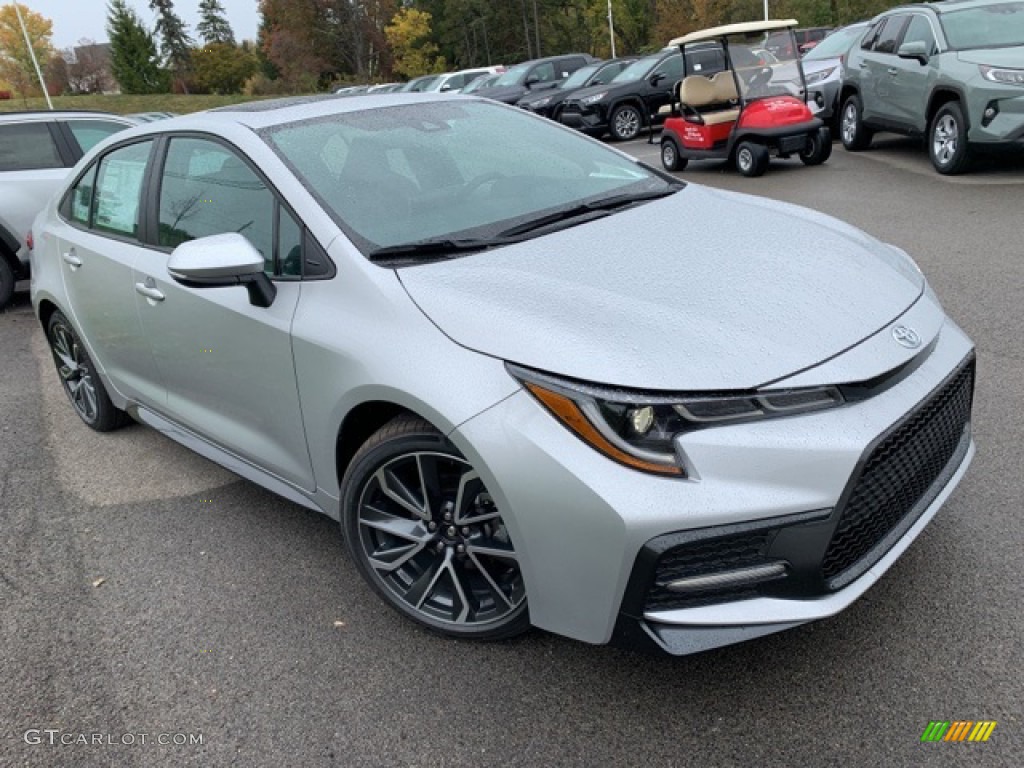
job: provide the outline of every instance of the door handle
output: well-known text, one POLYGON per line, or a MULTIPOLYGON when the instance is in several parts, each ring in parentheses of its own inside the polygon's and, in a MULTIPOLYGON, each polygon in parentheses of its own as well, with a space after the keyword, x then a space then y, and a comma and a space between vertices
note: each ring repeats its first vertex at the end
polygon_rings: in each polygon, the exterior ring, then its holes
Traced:
POLYGON ((77 257, 75 250, 71 249, 70 251, 62 254, 62 258, 64 262, 71 266, 72 270, 76 270, 84 264, 81 259, 77 257))
POLYGON ((153 279, 149 278, 146 283, 136 283, 135 288, 136 292, 150 300, 155 301, 163 301, 165 297, 163 293, 156 288, 155 285, 148 285, 147 283, 153 279))

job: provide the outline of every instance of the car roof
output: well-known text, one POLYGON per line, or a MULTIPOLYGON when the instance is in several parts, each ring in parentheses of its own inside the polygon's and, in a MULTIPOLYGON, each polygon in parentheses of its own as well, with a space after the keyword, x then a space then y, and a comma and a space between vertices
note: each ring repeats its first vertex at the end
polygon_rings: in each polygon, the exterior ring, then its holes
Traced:
POLYGON ((764 31, 773 31, 798 26, 798 22, 794 18, 784 20, 773 20, 746 22, 719 26, 693 32, 670 41, 669 46, 676 46, 698 41, 710 40, 728 35, 754 33, 764 31))
POLYGON ((923 7, 931 10, 938 14, 958 11, 968 8, 1007 4, 1007 0, 944 0, 940 2, 929 2, 897 6, 886 10, 884 16, 894 11, 907 11, 918 10, 923 7))
POLYGON ((38 121, 80 118, 98 118, 122 120, 127 123, 134 123, 130 117, 113 113, 91 110, 27 110, 23 111, 0 112, 0 121, 8 122, 13 121, 38 121))

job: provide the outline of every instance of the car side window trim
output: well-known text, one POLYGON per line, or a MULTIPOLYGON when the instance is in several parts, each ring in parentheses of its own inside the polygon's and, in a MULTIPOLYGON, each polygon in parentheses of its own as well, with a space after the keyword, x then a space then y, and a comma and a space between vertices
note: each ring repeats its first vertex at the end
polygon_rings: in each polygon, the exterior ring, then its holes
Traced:
MULTIPOLYGON (((156 162, 150 162, 153 178, 147 178, 147 189, 152 190, 146 201, 145 212, 146 224, 140 227, 140 232, 145 233, 146 239, 142 244, 149 249, 169 254, 173 251, 173 247, 160 245, 157 237, 159 229, 159 211, 166 160, 171 140, 186 138, 209 141, 220 145, 232 153, 256 175, 272 195, 275 203, 274 212, 273 233, 275 257, 275 273, 278 269, 277 250, 277 238, 281 209, 287 211, 298 224, 302 232, 309 231, 304 221, 288 203, 278 189, 254 162, 234 144, 220 136, 199 131, 182 131, 159 134, 159 155, 156 162)), ((306 276, 305 264, 307 257, 303 254, 303 276, 284 276, 276 274, 269 278, 274 281, 293 282, 297 280, 322 280, 334 278, 337 268, 327 256, 328 269, 326 274, 306 276)))
POLYGON ((148 202, 145 197, 146 181, 154 162, 157 142, 152 135, 131 139, 117 144, 107 149, 76 176, 66 189, 57 208, 58 216, 62 222, 75 229, 95 235, 95 236, 141 246, 147 245, 142 239, 146 229, 147 212, 148 202), (100 232, 94 228, 94 222, 97 194, 94 186, 87 226, 71 218, 70 213, 72 203, 71 198, 79 183, 90 173, 95 171, 97 180, 100 166, 109 155, 127 147, 149 142, 151 146, 140 190, 143 199, 140 203, 138 213, 139 218, 138 237, 105 230, 100 232))

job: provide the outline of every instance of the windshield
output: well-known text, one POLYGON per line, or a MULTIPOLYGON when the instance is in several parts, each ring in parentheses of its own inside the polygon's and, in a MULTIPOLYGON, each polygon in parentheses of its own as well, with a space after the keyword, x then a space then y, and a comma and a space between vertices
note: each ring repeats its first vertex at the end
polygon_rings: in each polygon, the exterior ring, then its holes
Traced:
POLYGON ((484 101, 456 100, 396 106, 338 114, 264 129, 260 134, 282 158, 365 255, 380 248, 440 238, 462 239, 493 237, 557 210, 616 196, 667 193, 675 188, 669 181, 609 148, 516 110, 484 101))
POLYGON ((462 93, 471 93, 492 86, 500 75, 483 75, 469 83, 466 87, 462 89, 462 93))
POLYGON ((601 67, 605 64, 596 64, 582 67, 574 72, 560 87, 564 89, 580 87, 586 82, 589 77, 597 71, 601 67))
POLYGON ((1024 46, 1024 2, 1009 2, 940 13, 940 20, 951 48, 962 50, 969 49, 1024 46))
POLYGON ((728 54, 739 84, 740 94, 745 101, 776 96, 788 95, 803 99, 803 80, 795 46, 780 43, 779 32, 727 36, 728 54))
POLYGON ((495 81, 494 87, 505 87, 519 85, 525 78, 532 65, 530 61, 510 68, 495 81))
POLYGON ((643 78, 662 58, 662 54, 657 54, 639 59, 628 66, 612 79, 610 83, 617 83, 632 82, 643 78))
POLYGON ((868 28, 866 24, 845 27, 833 33, 827 37, 804 56, 804 60, 819 60, 844 56, 848 53, 854 42, 860 39, 868 28))

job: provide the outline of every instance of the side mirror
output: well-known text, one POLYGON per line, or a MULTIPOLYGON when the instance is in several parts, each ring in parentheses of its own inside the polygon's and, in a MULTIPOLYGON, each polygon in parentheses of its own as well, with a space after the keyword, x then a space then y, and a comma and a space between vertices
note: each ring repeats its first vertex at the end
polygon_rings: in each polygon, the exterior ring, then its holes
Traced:
POLYGON ((530 88, 534 85, 540 82, 540 78, 535 75, 529 75, 525 81, 525 87, 530 88))
POLYGON ((928 52, 925 42, 921 41, 913 41, 902 44, 896 53, 899 58, 916 60, 922 65, 926 65, 929 59, 928 52))
POLYGON ((656 87, 662 83, 666 78, 666 74, 662 73, 657 73, 652 75, 649 82, 650 82, 651 86, 656 87))
POLYGON ((183 285, 194 288, 224 287, 235 285, 246 285, 250 301, 256 307, 270 307, 276 296, 276 288, 264 272, 264 258, 244 236, 233 232, 209 236, 185 242, 176 247, 169 257, 167 264, 168 272, 173 279, 183 285))
POLYGON ((440 88, 440 92, 447 92, 451 90, 452 90, 452 86, 448 83, 444 83, 440 88))

